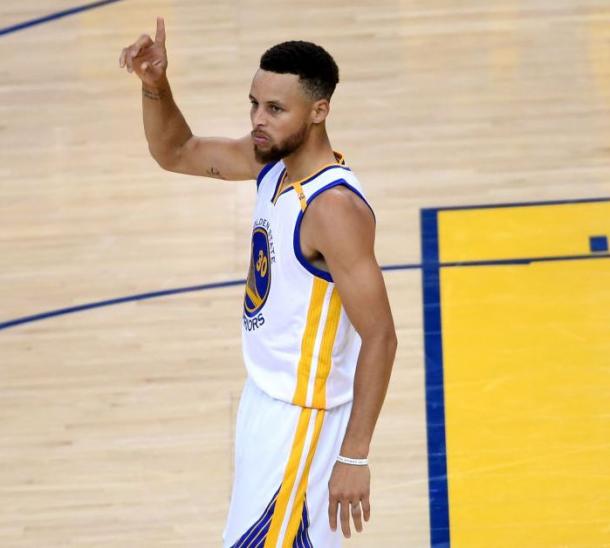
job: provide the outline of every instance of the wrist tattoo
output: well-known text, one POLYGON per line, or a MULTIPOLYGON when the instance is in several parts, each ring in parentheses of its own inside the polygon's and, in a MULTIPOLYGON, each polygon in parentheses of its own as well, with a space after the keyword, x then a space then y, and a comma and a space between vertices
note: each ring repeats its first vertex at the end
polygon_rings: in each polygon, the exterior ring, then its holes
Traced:
POLYGON ((142 92, 143 96, 149 99, 154 100, 159 100, 163 99, 166 95, 167 94, 166 90, 161 89, 155 90, 147 88, 143 86, 142 88, 142 92))

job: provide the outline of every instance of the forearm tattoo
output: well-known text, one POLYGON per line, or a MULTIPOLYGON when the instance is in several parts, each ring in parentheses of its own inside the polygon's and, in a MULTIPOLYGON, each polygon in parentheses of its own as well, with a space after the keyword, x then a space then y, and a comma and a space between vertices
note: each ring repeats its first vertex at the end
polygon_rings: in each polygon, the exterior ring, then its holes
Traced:
POLYGON ((143 96, 149 99, 154 100, 160 100, 164 98, 167 94, 167 91, 162 89, 157 90, 149 89, 143 86, 142 88, 142 92, 143 96))

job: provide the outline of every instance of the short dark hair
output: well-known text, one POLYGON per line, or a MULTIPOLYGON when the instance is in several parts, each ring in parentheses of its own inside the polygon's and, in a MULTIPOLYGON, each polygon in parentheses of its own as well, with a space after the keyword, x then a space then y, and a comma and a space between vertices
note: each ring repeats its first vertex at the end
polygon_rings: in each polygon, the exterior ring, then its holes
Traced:
POLYGON ((325 99, 330 99, 339 81, 339 72, 338 67, 332 56, 320 46, 308 41, 288 41, 276 45, 270 48, 260 57, 260 68, 269 72, 297 74, 305 90, 314 100, 325 99))

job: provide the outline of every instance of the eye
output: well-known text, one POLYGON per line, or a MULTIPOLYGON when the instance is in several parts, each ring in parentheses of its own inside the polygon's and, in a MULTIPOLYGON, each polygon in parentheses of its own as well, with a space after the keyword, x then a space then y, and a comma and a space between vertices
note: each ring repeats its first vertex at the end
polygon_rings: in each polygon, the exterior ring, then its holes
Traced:
POLYGON ((271 109, 273 113, 277 113, 282 112, 283 109, 279 107, 276 105, 270 105, 270 109, 271 109))

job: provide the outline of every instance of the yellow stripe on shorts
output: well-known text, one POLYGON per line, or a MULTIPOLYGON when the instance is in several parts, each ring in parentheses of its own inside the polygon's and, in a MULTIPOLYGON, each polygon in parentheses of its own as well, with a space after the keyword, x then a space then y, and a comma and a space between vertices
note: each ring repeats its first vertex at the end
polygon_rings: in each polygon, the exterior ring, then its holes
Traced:
POLYGON ((282 483, 267 536, 265 541, 264 548, 276 548, 277 543, 290 497, 295 483, 308 429, 312 411, 310 408, 303 408, 300 415, 296 432, 291 451, 286 467, 282 483))
POLYGON ((299 525, 302 518, 303 507, 305 500, 305 494, 308 482, 308 478, 311 465, 317 446, 325 415, 325 410, 318 410, 316 415, 314 433, 303 472, 293 504, 293 507, 283 543, 282 544, 283 548, 291 548, 298 531, 299 525))

